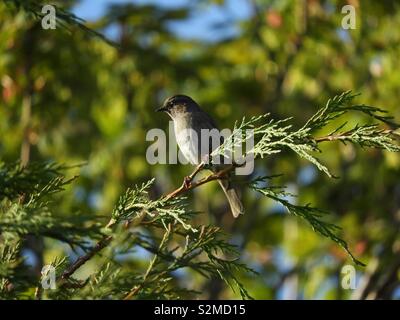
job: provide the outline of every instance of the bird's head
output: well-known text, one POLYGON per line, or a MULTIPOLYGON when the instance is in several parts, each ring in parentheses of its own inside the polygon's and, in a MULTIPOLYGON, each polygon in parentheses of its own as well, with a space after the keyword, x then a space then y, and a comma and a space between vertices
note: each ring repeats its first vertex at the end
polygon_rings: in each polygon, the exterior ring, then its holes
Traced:
POLYGON ((197 104, 193 99, 188 96, 184 95, 175 95, 171 97, 166 99, 161 107, 156 110, 160 112, 165 112, 173 119, 178 116, 187 113, 194 112, 199 110, 199 106, 197 104))

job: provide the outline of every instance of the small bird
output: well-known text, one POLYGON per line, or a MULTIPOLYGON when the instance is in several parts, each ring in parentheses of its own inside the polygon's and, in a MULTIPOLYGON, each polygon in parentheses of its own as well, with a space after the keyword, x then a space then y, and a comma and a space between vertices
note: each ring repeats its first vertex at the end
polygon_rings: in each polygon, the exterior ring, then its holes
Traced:
MULTIPOLYGON (((164 101, 163 105, 157 111, 162 112, 166 112, 173 120, 175 136, 179 147, 183 155, 191 164, 196 165, 200 164, 214 150, 210 141, 202 141, 201 129, 208 129, 210 130, 218 128, 212 118, 205 112, 201 108, 193 99, 185 95, 174 95, 164 101), (210 150, 205 150, 202 146, 204 142, 208 144, 210 150), (195 132, 196 138, 192 133, 195 132)), ((218 180, 228 200, 232 213, 235 218, 244 213, 244 208, 238 195, 238 191, 236 187, 229 178, 218 180)), ((222 164, 211 165, 211 169, 214 173, 220 170, 225 166, 222 164)), ((223 141, 223 139, 219 141, 219 146, 223 141)))

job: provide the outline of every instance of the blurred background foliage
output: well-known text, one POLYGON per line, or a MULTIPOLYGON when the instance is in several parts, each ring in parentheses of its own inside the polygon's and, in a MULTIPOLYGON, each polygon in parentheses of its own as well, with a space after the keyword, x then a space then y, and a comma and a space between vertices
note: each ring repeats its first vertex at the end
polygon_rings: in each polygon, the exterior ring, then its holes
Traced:
MULTIPOLYGON (((51 160, 67 164, 86 163, 83 167, 70 169, 69 175, 80 175, 57 200, 56 211, 61 217, 78 212, 97 217, 106 223, 119 196, 128 187, 156 177, 151 193, 155 198, 177 187, 192 168, 184 165, 149 165, 144 155, 151 142, 146 141, 147 130, 154 128, 168 129, 168 118, 153 111, 169 95, 184 93, 194 98, 215 118, 221 128, 232 128, 235 121, 243 117, 270 112, 275 119, 293 117, 293 123, 299 127, 330 97, 349 89, 360 92, 357 102, 382 107, 400 120, 400 75, 399 71, 400 41, 400 4, 396 1, 273 0, 163 1, 87 1, 57 1, 62 7, 84 18, 90 8, 101 12, 86 25, 102 33, 117 45, 111 45, 77 28, 46 30, 26 12, 13 8, 5 1, 0 2, 0 151, 2 162, 51 160), (341 7, 351 3, 356 9, 356 30, 341 29, 341 7)), ((249 190, 242 190, 247 215, 233 221, 226 201, 216 182, 195 190, 191 197, 193 209, 206 212, 196 218, 200 223, 220 225, 240 251, 242 259, 260 274, 240 278, 249 292, 256 299, 300 298, 304 299, 394 298, 400 298, 400 240, 398 234, 400 222, 400 154, 336 143, 322 145, 323 153, 318 156, 340 179, 330 179, 290 152, 257 162, 254 175, 283 173, 282 181, 298 198, 298 203, 309 203, 332 212, 331 220, 342 227, 341 236, 346 239, 355 255, 368 265, 365 269, 357 267, 357 290, 344 290, 341 286, 341 267, 352 262, 336 245, 320 237, 301 221, 284 213, 281 207, 249 190)), ((37 267, 70 250, 59 242, 46 238, 40 249, 28 248, 24 251, 27 264, 37 267)), ((184 280, 203 291, 202 298, 239 298, 219 281, 210 281, 187 274, 176 274, 184 280)), ((131 256, 125 263, 139 265, 149 258, 140 252, 131 256)), ((358 114, 346 119, 351 125, 364 120, 358 114)), ((79 272, 84 275, 94 268, 95 259, 79 272)))

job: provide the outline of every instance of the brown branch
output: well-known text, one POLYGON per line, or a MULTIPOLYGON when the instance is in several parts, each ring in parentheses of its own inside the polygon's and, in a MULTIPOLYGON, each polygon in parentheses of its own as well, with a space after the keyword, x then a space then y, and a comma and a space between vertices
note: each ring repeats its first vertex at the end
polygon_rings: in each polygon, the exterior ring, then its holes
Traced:
POLYGON ((343 134, 339 135, 331 135, 315 138, 314 140, 318 143, 329 141, 343 140, 347 140, 349 137, 349 135, 343 134))
POLYGON ((227 174, 235 169, 238 165, 234 164, 233 164, 215 173, 213 173, 206 177, 196 182, 192 183, 192 181, 194 177, 193 173, 197 173, 202 169, 198 170, 198 166, 196 169, 191 175, 185 178, 181 186, 177 189, 165 196, 165 200, 169 200, 189 191, 211 181, 225 179, 227 178, 227 174))
MULTIPOLYGON (((329 141, 346 140, 348 140, 350 135, 355 132, 353 130, 349 130, 340 134, 336 134, 330 135, 314 138, 314 141, 318 143, 329 141)), ((380 133, 388 135, 391 134, 395 134, 395 130, 389 129, 385 130, 381 130, 380 133)))
MULTIPOLYGON (((204 168, 205 164, 202 161, 188 177, 185 177, 181 187, 178 188, 165 196, 165 200, 169 200, 189 191, 209 182, 215 180, 226 179, 227 174, 233 170, 239 165, 233 164, 217 172, 213 173, 206 177, 192 184, 192 182, 196 175, 204 168)), ((84 255, 80 257, 70 266, 62 273, 61 277, 62 285, 65 285, 66 280, 78 269, 84 264, 88 261, 96 254, 104 248, 109 245, 109 244, 113 238, 110 234, 110 236, 105 236, 88 252, 84 255)), ((115 219, 111 219, 106 228, 110 227, 116 223, 115 219)), ((135 288, 131 292, 131 296, 135 295, 135 288)), ((129 223, 125 226, 128 227, 129 223)))
POLYGON ((111 236, 104 236, 91 250, 84 255, 80 257, 70 266, 65 270, 64 271, 61 276, 61 280, 65 281, 78 269, 89 260, 97 253, 107 246, 111 241, 113 237, 111 236))

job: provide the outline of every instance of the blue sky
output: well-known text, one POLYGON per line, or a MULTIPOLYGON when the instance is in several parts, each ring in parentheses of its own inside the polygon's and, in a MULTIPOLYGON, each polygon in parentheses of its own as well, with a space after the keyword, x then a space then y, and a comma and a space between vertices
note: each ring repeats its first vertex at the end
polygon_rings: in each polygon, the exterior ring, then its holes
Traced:
MULTIPOLYGON (((183 38, 188 39, 198 39, 208 41, 214 41, 225 37, 234 35, 238 33, 237 23, 241 20, 248 19, 251 15, 251 10, 248 0, 227 0, 224 5, 203 5, 199 2, 194 2, 190 0, 96 0, 82 0, 75 7, 73 11, 76 15, 88 21, 97 19, 105 13, 108 5, 113 4, 135 3, 144 4, 156 4, 165 8, 175 8, 184 7, 189 5, 195 3, 195 9, 192 16, 188 20, 181 22, 175 22, 170 24, 170 29, 183 38), (230 21, 227 27, 217 31, 211 28, 212 24, 230 21)), ((113 37, 113 30, 109 30, 106 35, 113 37)))

